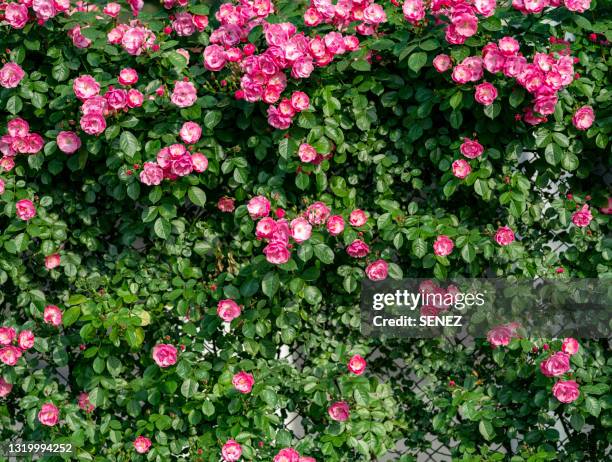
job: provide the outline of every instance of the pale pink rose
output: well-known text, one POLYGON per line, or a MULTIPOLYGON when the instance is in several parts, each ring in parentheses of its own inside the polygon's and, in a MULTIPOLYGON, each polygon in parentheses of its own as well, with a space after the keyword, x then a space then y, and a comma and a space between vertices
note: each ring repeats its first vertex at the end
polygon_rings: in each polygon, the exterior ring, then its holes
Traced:
POLYGON ((370 251, 369 247, 366 243, 359 239, 355 239, 346 249, 347 253, 352 257, 357 258, 362 258, 368 255, 370 251))
POLYGON ((460 152, 466 157, 472 159, 479 157, 484 153, 484 147, 476 140, 472 140, 468 138, 464 138, 464 141, 460 147, 460 152))
POLYGON ((136 56, 140 55, 145 49, 149 47, 150 42, 155 40, 148 29, 141 27, 128 27, 121 36, 120 42, 123 48, 130 54, 136 56))
POLYGON ((24 330, 19 333, 17 340, 19 347, 23 350, 31 349, 34 345, 35 337, 31 330, 24 330))
POLYGON ((217 309, 217 314, 222 320, 226 322, 230 322, 234 319, 240 316, 241 312, 241 308, 234 300, 228 299, 223 299, 218 302, 217 309))
POLYGON ((487 17, 491 16, 495 12, 496 6, 496 0, 474 0, 473 4, 476 11, 483 16, 487 17))
POLYGON ((326 227, 328 231, 331 235, 336 236, 340 234, 344 231, 345 226, 345 222, 342 216, 338 215, 333 215, 335 216, 331 216, 327 222, 326 227))
POLYGON ((454 247, 454 243, 448 236, 444 235, 439 235, 433 245, 435 255, 440 256, 449 256, 452 252, 454 247))
POLYGON ((291 69, 291 76, 295 78, 307 78, 311 75, 314 70, 314 66, 313 62, 311 58, 307 56, 302 56, 297 59, 294 62, 291 69))
POLYGON ((224 48, 218 45, 210 45, 205 48, 203 56, 204 60, 204 64, 205 68, 209 70, 214 72, 219 71, 225 66, 227 58, 224 48))
POLYGON ((186 121, 182 126, 179 133, 180 137, 184 143, 189 144, 194 144, 198 142, 201 136, 202 132, 202 128, 198 123, 190 121, 186 121))
POLYGON ((463 64, 457 64, 453 69, 451 77, 455 82, 460 84, 464 84, 468 82, 472 79, 472 73, 471 69, 467 66, 463 64))
POLYGON ((61 259, 60 254, 56 253, 52 254, 45 257, 45 266, 48 270, 53 269, 59 266, 61 261, 61 259))
POLYGON ((298 243, 304 242, 310 238, 312 233, 312 226, 304 217, 299 217, 291 221, 290 226, 291 230, 291 234, 294 240, 298 243))
POLYGON ((10 327, 0 327, 0 345, 9 345, 12 343, 16 336, 16 332, 14 328, 10 327))
POLYGON ((193 105, 197 99, 197 94, 196 89, 193 83, 189 82, 180 81, 175 83, 174 89, 171 98, 172 103, 182 108, 189 107, 193 105))
POLYGON ((510 343, 511 339, 517 337, 516 329, 510 324, 498 326, 490 330, 487 334, 487 341, 494 347, 502 346, 506 346, 510 343))
POLYGON ((405 0, 403 4, 402 9, 405 19, 414 24, 424 19, 425 15, 425 8, 424 4, 422 0, 405 0))
POLYGON ((130 108, 134 108, 142 106, 144 100, 144 96, 139 90, 135 89, 130 89, 127 93, 127 106, 130 108))
POLYGON ((32 8, 35 13, 37 18, 41 21, 45 22, 53 17, 57 14, 52 0, 32 0, 32 8))
POLYGON ((24 221, 28 221, 36 216, 36 209, 34 205, 31 200, 25 199, 21 199, 16 204, 16 214, 18 218, 24 221))
POLYGON ((142 436, 139 436, 134 440, 133 445, 136 451, 137 452, 141 454, 147 453, 152 444, 150 439, 141 435, 142 436))
POLYGON ((10 345, 0 348, 0 361, 9 366, 13 366, 17 364, 18 361, 22 354, 22 352, 20 348, 10 345))
POLYGON ((20 82, 24 77, 25 73, 22 68, 18 64, 11 62, 7 62, 0 70, 0 86, 7 88, 14 88, 18 86, 20 82))
POLYGON ((29 132, 29 126, 28 122, 21 118, 17 117, 7 122, 7 130, 9 135, 13 137, 17 137, 19 138, 27 136, 29 132))
POLYGON ((492 104, 498 95, 497 89, 491 84, 485 81, 484 83, 477 85, 475 89, 475 100, 480 104, 487 106, 492 104))
POLYGON ((177 361, 177 349, 173 345, 160 343, 154 346, 152 350, 152 357, 155 362, 159 367, 164 368, 174 365, 177 361))
POLYGON ((438 54, 433 60, 433 65, 435 69, 439 72, 444 72, 448 70, 452 67, 451 57, 445 54, 438 54))
POLYGON ((469 56, 463 60, 460 64, 468 68, 470 72, 469 81, 475 82, 481 79, 484 75, 483 60, 480 56, 469 56))
POLYGON ((570 358, 568 354, 563 352, 558 352, 556 353, 540 363, 540 369, 542 374, 548 377, 560 376, 567 372, 570 368, 570 358))
POLYGON ((587 227, 590 223, 592 221, 593 217, 589 208, 588 204, 584 204, 581 209, 573 213, 572 217, 572 221, 576 226, 581 227, 587 227))
POLYGON ((347 367, 348 367, 349 371, 357 375, 361 375, 365 371, 367 364, 365 359, 361 355, 355 354, 357 355, 352 356, 348 363, 347 367))
POLYGON ((241 393, 246 394, 250 393, 255 382, 252 374, 242 371, 233 376, 232 383, 235 389, 241 393))
POLYGON ((28 21, 28 10, 27 6, 13 2, 7 4, 4 13, 4 18, 9 25, 15 29, 23 29, 28 21))
POLYGON ((295 449, 291 448, 284 448, 277 453, 273 459, 273 462, 299 462, 299 458, 300 458, 299 454, 295 449))
POLYGON ((247 205, 247 209, 251 218, 255 220, 269 215, 271 205, 269 200, 263 196, 258 196, 251 198, 247 205))
POLYGON ((465 38, 473 36, 477 32, 478 26, 478 20, 476 16, 470 13, 465 12, 458 14, 453 14, 451 18, 452 26, 457 34, 465 38))
POLYGON ((520 48, 519 42, 515 39, 507 36, 499 40, 498 45, 500 51, 506 56, 511 56, 516 54, 519 52, 520 48))
POLYGON ((81 146, 81 141, 79 137, 74 132, 66 131, 61 131, 57 136, 56 141, 58 148, 63 152, 67 154, 72 154, 78 150, 81 146))
POLYGON ((580 395, 579 386, 576 381, 572 380, 564 381, 560 379, 552 388, 552 393, 560 402, 565 403, 570 403, 577 400, 580 395))
POLYGON ((348 403, 343 401, 339 401, 341 402, 336 402, 331 405, 328 409, 328 413, 332 420, 338 421, 342 422, 348 420, 350 415, 348 403))
POLYGON ((265 217, 260 220, 257 224, 256 229, 256 237, 260 239, 270 239, 276 231, 277 225, 274 219, 270 217, 265 217))
POLYGON ((79 408, 89 414, 90 413, 95 409, 95 407, 90 401, 90 399, 88 393, 83 392, 79 394, 78 400, 78 404, 79 408))
POLYGON ((573 338, 569 337, 571 338, 565 338, 562 344, 562 351, 568 355, 572 355, 576 354, 579 350, 579 344, 577 340, 573 338))
POLYGON ((121 5, 117 3, 113 2, 111 2, 106 5, 103 10, 103 13, 113 18, 117 17, 121 10, 121 5))
POLYGON ((291 100, 291 104, 293 108, 296 112, 300 112, 305 110, 309 108, 310 102, 308 95, 305 92, 297 91, 292 93, 291 100))
POLYGON ((223 197, 219 199, 217 206, 220 211, 224 212, 229 213, 233 212, 235 208, 234 199, 232 198, 227 197, 223 197))
POLYGON ((290 252, 282 242, 272 242, 263 249, 263 252, 266 257, 266 259, 269 263, 277 265, 287 263, 291 256, 290 252))
POLYGON ((495 241, 501 246, 505 246, 511 244, 515 240, 515 236, 513 230, 507 226, 503 226, 505 227, 500 227, 497 231, 495 235, 495 241))
POLYGON ((0 377, 0 398, 6 397, 11 391, 13 387, 13 385, 5 381, 1 375, 0 377))
POLYGON ((460 179, 466 178, 471 172, 471 168, 468 162, 464 159, 460 159, 452 162, 452 171, 454 176, 460 179))
POLYGON ((314 203, 308 207, 306 212, 308 220, 311 224, 316 226, 321 225, 325 223, 329 217, 331 212, 329 208, 322 202, 319 201, 314 203))
POLYGON ((140 173, 140 180, 141 182, 150 186, 155 185, 160 185, 164 177, 163 171, 161 167, 157 163, 149 162, 145 162, 143 168, 143 169, 140 173))
POLYGON ((81 110, 84 115, 94 114, 102 116, 107 107, 107 102, 105 98, 101 96, 95 96, 86 100, 82 105, 81 110))
POLYGON ((349 222, 352 226, 356 227, 360 227, 366 224, 367 222, 367 215, 364 211, 359 209, 355 209, 350 213, 349 218, 349 222))
POLYGON ((222 450, 222 457, 225 462, 235 462, 239 460, 242 454, 242 450, 241 445, 234 440, 230 439, 223 445, 222 450))
POLYGON ((374 25, 377 25, 387 21, 387 17, 385 12, 382 6, 375 3, 371 3, 363 12, 363 20, 374 25))
POLYGON ((43 317, 45 323, 55 326, 60 326, 62 322, 62 312, 58 306, 52 305, 47 305, 44 310, 43 317))
POLYGON ((133 85, 138 82, 139 77, 137 71, 131 68, 124 68, 119 72, 118 82, 122 85, 133 85))
POLYGON ((100 91, 100 86, 98 82, 90 75, 82 75, 73 80, 73 90, 78 99, 84 101, 90 98, 98 95, 100 91))
POLYGON ((194 170, 199 173, 206 171, 208 167, 208 159, 204 154, 197 152, 191 155, 192 164, 193 166, 193 170, 194 170))
POLYGON ((299 147, 298 151, 298 155, 301 161, 307 163, 312 163, 317 159, 318 155, 315 148, 309 144, 303 142, 299 147))
POLYGON ((91 113, 83 116, 80 120, 80 125, 84 132, 90 135, 98 135, 104 132, 106 128, 106 121, 104 117, 99 114, 91 113))
POLYGON ((595 115, 593 110, 591 106, 586 105, 578 109, 573 115, 572 122, 575 127, 580 130, 586 130, 591 127, 595 119, 595 115))
POLYGON ((590 7, 591 0, 564 0, 564 3, 567 9, 571 11, 576 12, 582 13, 589 9, 590 7))
POLYGON ((42 405, 41 409, 38 414, 38 419, 40 423, 46 426, 54 426, 58 423, 59 417, 59 409, 52 403, 46 403, 42 405))

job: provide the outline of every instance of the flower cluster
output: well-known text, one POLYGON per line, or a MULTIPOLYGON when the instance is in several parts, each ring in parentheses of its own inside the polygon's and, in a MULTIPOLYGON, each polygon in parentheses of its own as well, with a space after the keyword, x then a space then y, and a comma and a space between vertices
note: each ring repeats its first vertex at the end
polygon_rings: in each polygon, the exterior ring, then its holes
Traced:
POLYGON ((8 25, 15 29, 23 29, 31 18, 36 18, 39 26, 61 13, 66 12, 70 9, 70 0, 35 0, 27 2, 13 3, 3 4, 4 14, 4 18, 8 25), (32 8, 33 13, 31 16, 28 7, 32 8))
MULTIPOLYGON (((543 375, 547 377, 560 377, 567 373, 570 369, 570 357, 578 352, 579 348, 579 342, 572 338, 565 338, 562 344, 561 351, 555 353, 551 355, 546 359, 540 363, 540 370, 543 375)), ((579 386, 577 382, 573 380, 559 380, 553 385, 552 390, 553 395, 562 403, 570 403, 576 400, 580 395, 579 386)))
POLYGON ((541 13, 546 7, 556 8, 563 5, 570 11, 582 13, 589 9, 591 0, 513 0, 511 6, 525 14, 532 13, 530 14, 541 13))
POLYGON ((15 166, 14 157, 18 154, 36 154, 43 148, 44 141, 41 135, 30 131, 29 123, 21 118, 17 117, 7 122, 7 134, 0 137, 0 153, 2 153, 2 157, 0 160, 0 168, 6 171, 12 170, 15 166))
POLYGON ((304 14, 304 23, 308 26, 314 27, 320 24, 332 24, 339 30, 343 31, 347 29, 351 23, 357 23, 355 28, 358 33, 362 35, 373 35, 376 31, 379 25, 387 21, 387 16, 382 6, 370 0, 340 0, 334 5, 331 0, 311 0, 310 5, 304 14))
POLYGON ((17 336, 15 328, 3 326, 4 327, 0 327, 0 361, 9 366, 15 366, 23 353, 34 346, 35 336, 31 330, 21 330, 17 336))
POLYGON ((119 45, 128 53, 134 56, 138 56, 144 52, 156 48, 155 44, 156 36, 151 30, 145 27, 137 20, 132 20, 127 24, 121 23, 108 32, 107 39, 110 44, 119 45))

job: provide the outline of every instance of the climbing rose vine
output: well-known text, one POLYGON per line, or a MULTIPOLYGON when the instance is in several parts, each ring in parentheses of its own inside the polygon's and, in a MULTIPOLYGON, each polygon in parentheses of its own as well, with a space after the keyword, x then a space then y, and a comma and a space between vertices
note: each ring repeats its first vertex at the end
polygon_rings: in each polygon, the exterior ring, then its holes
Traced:
MULTIPOLYGON (((450 277, 611 278, 610 232, 611 8, 607 0, 342 0, 130 1, 0 0, 0 442, 23 440, 73 444, 75 461, 257 461, 294 462, 377 460, 413 461, 437 440, 448 447, 453 460, 607 460, 612 426, 611 361, 607 339, 524 338, 517 323, 499 324, 483 338, 461 344, 441 339, 393 340, 369 339, 360 333, 360 282, 415 277, 426 279, 420 289, 453 297, 457 287, 440 288, 433 280, 450 277)), ((428 305, 423 312, 436 315, 442 308, 428 305)))

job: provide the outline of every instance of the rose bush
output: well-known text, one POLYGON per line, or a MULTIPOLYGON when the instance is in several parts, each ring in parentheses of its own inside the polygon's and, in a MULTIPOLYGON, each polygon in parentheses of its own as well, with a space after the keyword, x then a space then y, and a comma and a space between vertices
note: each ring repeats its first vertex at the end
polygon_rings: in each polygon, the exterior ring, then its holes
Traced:
POLYGON ((451 446, 456 460, 531 460, 605 460, 612 432, 611 363, 608 340, 522 339, 509 324, 466 346, 438 340, 387 341, 365 338, 359 332, 359 282, 364 278, 473 276, 610 278, 610 194, 610 5, 604 1, 569 0, 421 2, 243 0, 219 4, 164 0, 161 8, 143 8, 143 1, 74 3, 66 0, 3 1, 0 5, 0 106, 2 110, 0 148, 0 438, 74 443, 78 461, 167 460, 272 460, 282 462, 377 460, 401 443, 406 449, 395 460, 410 461, 431 444, 428 434, 451 446), (303 432, 284 424, 297 415, 303 432))

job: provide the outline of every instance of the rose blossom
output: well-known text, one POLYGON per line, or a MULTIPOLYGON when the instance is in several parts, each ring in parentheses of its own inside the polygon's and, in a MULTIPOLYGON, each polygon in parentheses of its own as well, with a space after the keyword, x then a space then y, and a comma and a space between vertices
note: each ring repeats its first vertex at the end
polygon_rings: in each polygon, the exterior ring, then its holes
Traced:
POLYGON ((57 306, 53 305, 47 305, 44 310, 43 317, 45 323, 50 324, 54 326, 59 326, 62 322, 62 311, 57 306))
POLYGON ((103 10, 103 13, 109 16, 109 17, 116 18, 120 12, 121 8, 121 5, 117 3, 113 2, 111 2, 106 5, 103 10))
POLYGON ((230 439, 223 445, 222 450, 222 456, 225 462, 234 462, 239 460, 242 454, 242 450, 241 445, 234 440, 230 439))
POLYGON ((270 207, 271 205, 268 199, 263 196, 255 196, 248 202, 247 207, 250 217, 254 220, 267 216, 270 212, 270 207))
POLYGON ((163 344, 161 343, 154 346, 152 350, 152 356, 155 362, 159 367, 164 368, 174 365, 177 361, 177 348, 170 344, 163 344))
POLYGON ((224 48, 218 45, 213 44, 206 47, 203 55, 205 68, 210 71, 216 72, 222 70, 226 63, 227 57, 224 48))
POLYGON ((319 201, 314 203, 308 207, 306 212, 308 220, 310 223, 316 226, 321 225, 325 223, 329 217, 331 210, 322 202, 319 201))
POLYGON ((300 243, 304 242, 310 238, 312 233, 312 226, 304 217, 299 217, 291 221, 290 226, 291 231, 291 235, 296 242, 300 243))
POLYGON ((59 417, 59 409, 52 403, 46 403, 42 405, 41 409, 38 414, 38 419, 40 423, 46 426, 54 426, 58 423, 59 417))
POLYGON ((84 132, 90 135, 98 135, 102 133, 106 128, 106 122, 103 116, 100 114, 91 113, 83 116, 80 120, 80 125, 84 132))
POLYGON ((134 108, 142 106, 144 100, 144 96, 139 90, 135 89, 130 89, 127 93, 127 106, 130 108, 134 108))
POLYGON ((124 68, 119 72, 118 82, 122 85, 132 85, 138 82, 139 77, 137 71, 131 68, 124 68))
POLYGON ((565 381, 559 380, 552 388, 552 392, 555 397, 562 403, 570 403, 578 399, 580 395, 579 386, 576 381, 572 380, 565 381))
POLYGON ((491 84, 485 81, 484 83, 477 85, 475 91, 475 100, 480 104, 487 106, 492 104, 498 95, 497 89, 491 84))
POLYGON ((145 162, 143 168, 143 169, 140 173, 140 181, 145 184, 150 186, 153 185, 157 185, 161 184, 164 176, 162 168, 156 163, 150 162, 145 162))
POLYGON ((517 336, 516 330, 510 323, 505 325, 497 326, 490 330, 487 334, 487 341, 494 347, 503 346, 507 346, 510 342, 511 339, 517 336))
POLYGON ((567 372, 570 368, 570 358, 568 354, 563 352, 558 352, 556 353, 540 363, 540 369, 542 374, 548 377, 560 376, 567 372))
POLYGON ((25 73, 19 64, 11 62, 7 62, 0 70, 0 86, 7 88, 14 88, 18 86, 20 82, 24 77, 25 73))
POLYGON ((356 375, 361 375, 365 371, 367 363, 365 359, 361 355, 355 354, 349 361, 347 366, 350 372, 354 373, 356 375))
POLYGON ((479 157, 484 152, 484 148, 478 141, 469 139, 470 138, 464 138, 464 141, 460 147, 460 152, 466 157, 472 159, 479 157))
POLYGON ((573 355, 577 353, 579 349, 579 344, 577 340, 573 338, 569 337, 571 338, 565 338, 562 344, 562 350, 563 352, 568 354, 569 355, 573 355))
POLYGON ((0 327, 0 345, 10 345, 13 341, 15 339, 16 333, 15 329, 11 327, 0 327))
POLYGON ((222 320, 226 322, 230 322, 234 319, 240 316, 241 312, 241 308, 234 300, 228 299, 223 299, 218 302, 217 309, 217 314, 222 320))
POLYGON ((13 2, 7 4, 4 13, 4 18, 8 24, 12 27, 16 29, 21 29, 25 26, 28 21, 28 10, 27 6, 13 2))
POLYGON ((133 445, 136 451, 141 454, 147 453, 149 449, 151 446, 151 440, 141 435, 142 436, 139 436, 134 440, 133 445))
POLYGON ((18 361, 22 354, 21 349, 11 345, 0 348, 0 361, 9 366, 14 366, 18 361))
POLYGON ((591 127, 595 119, 594 111, 591 106, 586 105, 578 109, 573 115, 572 122, 575 127, 580 130, 586 130, 591 127))
POLYGON ((0 398, 6 397, 11 391, 13 387, 13 385, 5 381, 1 375, 0 377, 0 398))
POLYGON ((107 102, 108 106, 112 109, 116 110, 123 109, 127 104, 127 92, 123 89, 116 89, 111 87, 105 94, 104 96, 107 102))
POLYGON ((359 209, 355 209, 350 213, 349 218, 349 222, 352 226, 356 227, 360 227, 366 224, 367 220, 367 214, 363 211, 359 209))
POLYGON ((348 420, 350 415, 348 403, 343 401, 339 401, 341 402, 336 402, 331 405, 328 409, 328 413, 332 420, 338 421, 342 422, 348 420))
POLYGON ((255 382, 253 376, 249 373, 242 371, 233 376, 232 383, 235 389, 241 393, 246 394, 250 393, 255 382))
POLYGON ((317 158, 318 154, 314 147, 306 143, 302 143, 299 147, 298 151, 298 155, 301 161, 306 163, 310 163, 314 162, 317 158))
POLYGON ((298 452, 292 448, 282 448, 276 455, 273 459, 273 462, 299 462, 300 457, 298 452))
POLYGON ((290 260, 291 255, 285 244, 281 242, 272 242, 263 249, 266 259, 269 263, 278 265, 286 263, 290 260))
POLYGON ((95 407, 90 401, 90 399, 88 393, 83 392, 79 394, 78 400, 78 404, 79 408, 89 414, 90 413, 95 409, 95 407))
POLYGON ((180 81, 176 82, 171 97, 171 102, 177 106, 183 108, 192 106, 195 102, 197 98, 197 94, 196 89, 193 83, 189 82, 180 81))
POLYGON ((16 214, 18 218, 24 221, 28 221, 36 216, 36 210, 33 202, 27 199, 21 199, 16 204, 16 214))
POLYGON ((445 54, 440 54, 435 57, 433 61, 433 65, 436 70, 441 73, 446 71, 450 69, 452 66, 451 60, 450 56, 449 56, 445 54))
POLYGON ((467 161, 463 159, 459 159, 452 163, 452 171, 454 176, 460 179, 466 178, 471 172, 471 167, 467 161))
POLYGON ((73 90, 78 99, 84 101, 90 98, 98 95, 100 91, 100 86, 98 82, 90 75, 82 75, 74 79, 73 84, 73 90))
POLYGON ((74 132, 66 131, 61 131, 57 136, 56 141, 58 148, 63 152, 67 154, 72 154, 78 150, 81 146, 81 141, 79 137, 74 132))
POLYGON ((31 330, 24 330, 19 333, 17 340, 19 347, 23 350, 31 349, 34 345, 35 337, 31 330))
POLYGON ((328 231, 331 235, 336 236, 342 233, 345 227, 345 223, 343 217, 339 215, 331 216, 327 222, 326 227, 328 231))
POLYGON ((270 217, 265 217, 260 220, 257 224, 256 229, 256 237, 260 239, 267 239, 271 238, 277 229, 277 225, 274 219, 270 217))
POLYGON ((520 46, 518 41, 511 37, 504 37, 498 41, 498 46, 500 51, 506 56, 510 56, 516 54, 520 50, 520 46))
POLYGON ((61 259, 60 254, 56 253, 52 254, 45 257, 45 266, 48 270, 53 269, 59 266, 61 262, 61 259))
POLYGON ((584 204, 582 208, 572 214, 572 221, 576 226, 581 227, 587 227, 590 223, 592 221, 593 217, 589 209, 588 204, 584 204))
POLYGON ((217 206, 219 210, 223 212, 230 213, 234 211, 235 207, 233 198, 225 197, 223 197, 219 199, 217 206))
POLYGON ((365 271, 368 278, 373 281, 380 281, 386 279, 388 275, 388 263, 384 260, 380 259, 373 262, 367 266, 365 271))
POLYGON ((515 240, 515 236, 513 230, 507 226, 503 226, 505 227, 500 227, 497 231, 495 235, 495 241, 501 246, 505 246, 511 244, 515 240))
POLYGON ((4 194, 5 190, 5 184, 4 180, 0 179, 0 195, 4 194))
POLYGON ((208 159, 204 154, 197 152, 191 155, 191 158, 194 170, 199 173, 206 171, 208 167, 208 159))
POLYGON ((366 243, 359 239, 355 239, 347 248, 347 252, 351 257, 358 258, 362 258, 368 255, 370 251, 369 247, 366 243))
POLYGON ((575 12, 583 13, 588 10, 590 6, 591 0, 562 0, 568 10, 575 12))
POLYGON ((310 102, 308 95, 305 92, 297 91, 292 94, 291 99, 291 104, 293 108, 296 112, 301 112, 309 108, 310 102))
POLYGON ((435 255, 440 256, 446 256, 450 255, 454 247, 454 243, 448 236, 444 235, 439 235, 433 245, 435 255))
POLYGON ((202 132, 202 128, 198 123, 190 121, 186 121, 182 126, 179 133, 180 137, 184 143, 189 144, 193 144, 197 143, 201 136, 202 132))

